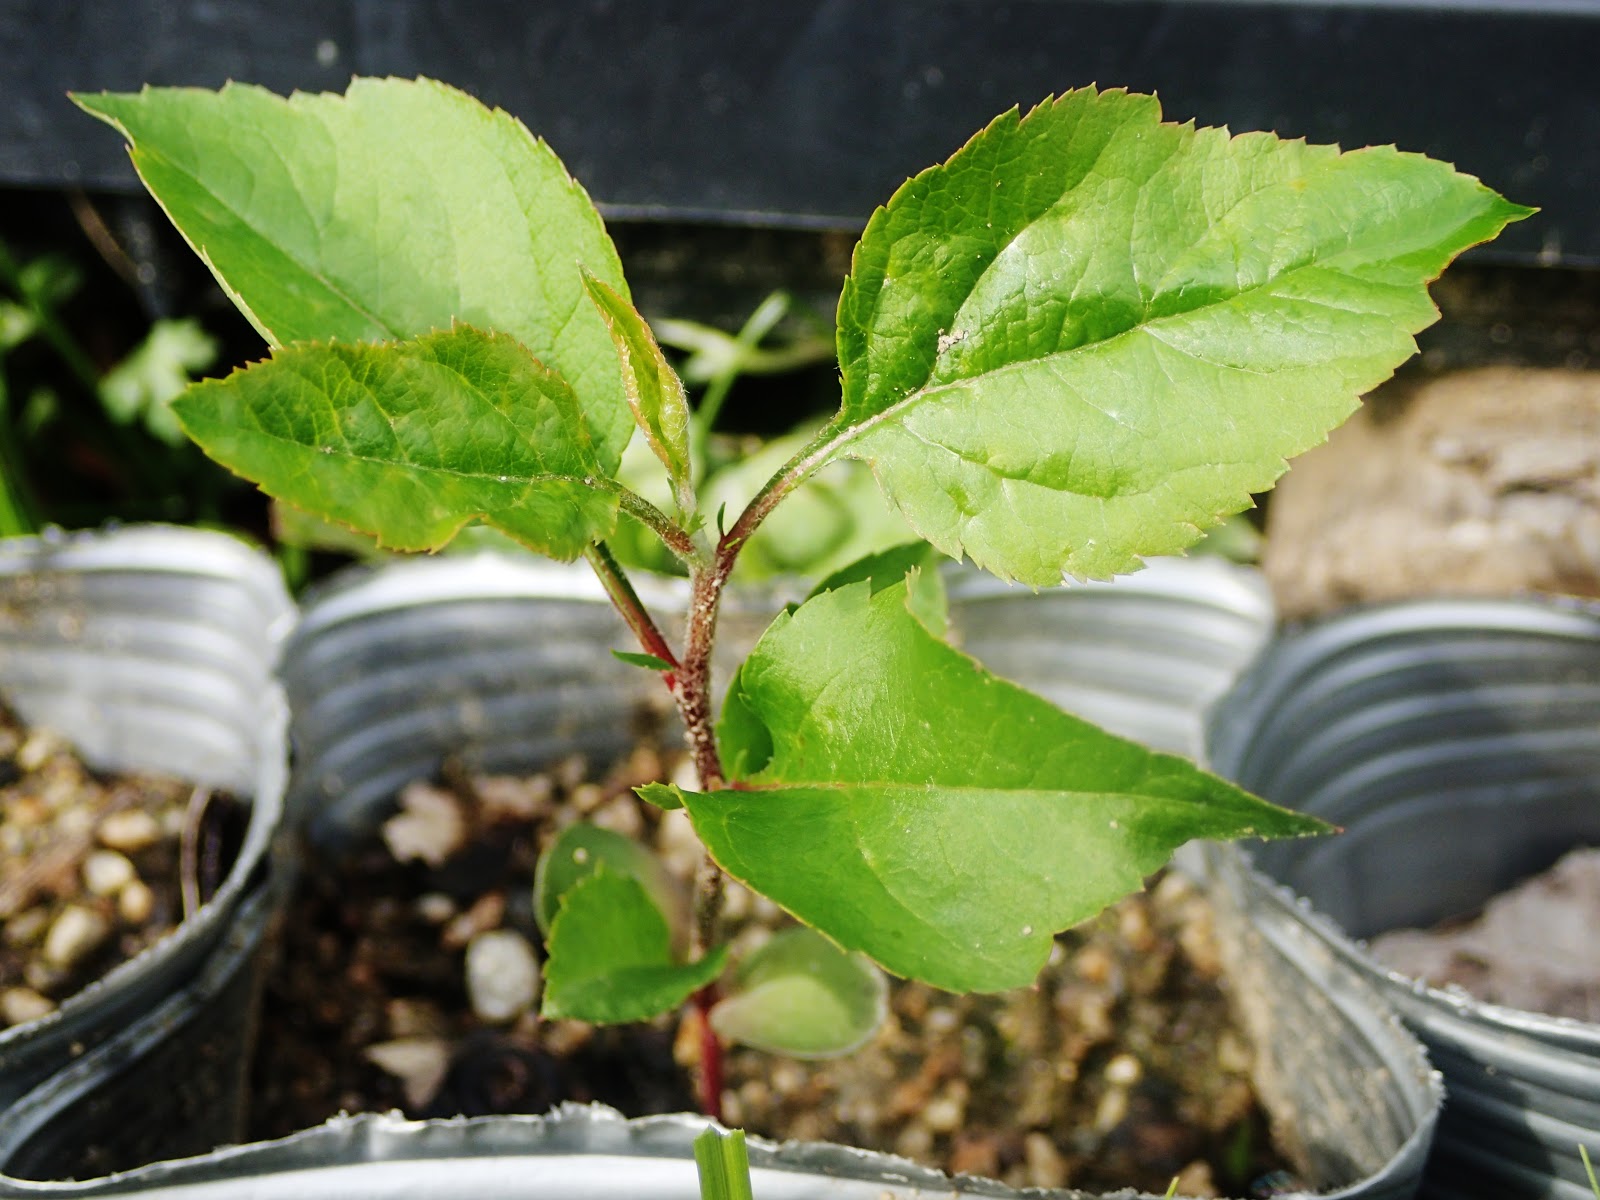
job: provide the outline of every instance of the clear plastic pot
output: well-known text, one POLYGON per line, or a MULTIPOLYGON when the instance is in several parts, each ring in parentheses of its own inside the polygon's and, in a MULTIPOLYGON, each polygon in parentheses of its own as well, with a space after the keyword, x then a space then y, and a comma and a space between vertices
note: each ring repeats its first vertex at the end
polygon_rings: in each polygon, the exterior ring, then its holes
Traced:
POLYGON ((209 1147, 237 1132, 255 989, 251 981, 265 917, 269 850, 280 826, 287 765, 285 704, 272 675, 277 648, 293 623, 294 610, 269 559, 225 535, 172 527, 132 527, 111 532, 0 541, 0 688, 25 721, 64 733, 97 770, 156 770, 229 791, 251 803, 242 846, 214 895, 169 936, 71 997, 47 1017, 0 1031, 0 1171, 46 1174, 102 1172, 209 1147), (100 1089, 114 1077, 136 1081, 121 1091, 100 1089))
POLYGON ((1445 1078, 1447 1100, 1424 1193, 1441 1197, 1551 1197, 1592 1200, 1577 1147, 1600 1148, 1600 1025, 1484 1004, 1460 991, 1431 988, 1382 967, 1359 941, 1393 928, 1426 926, 1470 910, 1579 845, 1600 845, 1600 607, 1560 601, 1415 601, 1353 612, 1279 640, 1215 712, 1210 745, 1214 768, 1270 799, 1323 816, 1346 829, 1339 837, 1262 846, 1251 853, 1260 870, 1310 902, 1309 906, 1257 876, 1258 905, 1299 926, 1368 978, 1421 1037, 1445 1078))

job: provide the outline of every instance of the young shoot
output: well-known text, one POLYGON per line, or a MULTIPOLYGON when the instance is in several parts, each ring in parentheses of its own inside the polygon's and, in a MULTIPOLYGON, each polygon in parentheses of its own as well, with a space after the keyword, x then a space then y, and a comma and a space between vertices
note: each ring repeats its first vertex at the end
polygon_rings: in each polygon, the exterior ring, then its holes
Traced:
POLYGON ((720 1034, 795 1053, 846 1049, 868 1033, 883 1001, 865 962, 955 992, 1025 987, 1045 962, 1055 935, 1135 889, 1187 839, 1306 836, 1324 826, 1261 801, 1181 760, 1108 734, 987 671, 945 641, 943 601, 928 547, 885 553, 834 576, 773 624, 735 674, 718 720, 709 687, 718 613, 734 563, 755 532, 814 472, 843 457, 868 462, 889 501, 932 549, 1037 587, 1133 571, 1145 556, 1179 553, 1277 479, 1415 350, 1413 334, 1437 318, 1426 287, 1456 255, 1529 213, 1446 165, 1388 147, 1353 150, 1163 122, 1154 97, 1086 87, 998 117, 951 157, 906 182, 867 222, 837 309, 840 410, 735 513, 706 505, 686 390, 636 308, 601 217, 549 148, 512 117, 433 80, 355 79, 345 94, 279 96, 247 85, 75 97, 125 135, 142 179, 272 349, 267 359, 190 389, 173 407, 186 431, 210 454, 281 500, 405 551, 437 550, 470 522, 489 524, 537 552, 591 563, 681 714, 699 785, 641 788, 654 804, 683 808, 708 853, 683 919, 645 857, 588 832, 557 843, 537 901, 548 929, 545 1013, 626 1022, 691 1004, 703 1028, 702 1105, 718 1113, 720 1034), (690 599, 683 636, 671 638, 645 609, 607 544, 625 516, 652 532, 688 575, 690 599), (730 967, 720 919, 725 875, 770 898, 815 933, 775 938, 757 959, 730 967), (671 502, 653 505, 617 479, 631 438, 648 447, 671 502), (834 1013, 835 1035, 783 1014, 834 1013))

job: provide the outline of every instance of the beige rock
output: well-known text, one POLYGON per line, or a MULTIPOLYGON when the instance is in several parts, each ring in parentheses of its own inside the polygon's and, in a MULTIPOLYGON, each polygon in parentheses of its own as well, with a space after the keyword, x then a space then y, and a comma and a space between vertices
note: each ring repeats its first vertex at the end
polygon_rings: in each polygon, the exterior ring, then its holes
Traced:
POLYGON ((129 808, 108 814, 100 823, 97 832, 98 841, 105 847, 126 853, 133 853, 151 846, 162 838, 162 829, 156 817, 143 809, 129 808))
POLYGON ((1450 374, 1418 383, 1391 383, 1322 446, 1299 458, 1271 497, 1263 566, 1285 617, 1297 618, 1354 603, 1426 595, 1510 595, 1534 590, 1600 596, 1600 373, 1496 367, 1450 374))
POLYGON ((55 1010, 55 1003, 38 992, 26 987, 12 987, 0 992, 0 1023, 9 1026, 21 1025, 42 1018, 55 1010))
POLYGON ((111 925, 108 919, 96 910, 79 905, 68 905, 56 916, 45 936, 42 955, 46 963, 56 968, 71 968, 100 947, 111 932, 111 925))
POLYGON ((115 850, 103 849, 91 852, 83 861, 82 872, 85 887, 92 895, 104 897, 114 895, 138 877, 133 863, 123 854, 115 850))
POLYGON ((120 917, 126 924, 137 926, 149 920, 154 910, 155 898, 152 889, 140 880, 132 879, 117 892, 117 910, 120 917))
POLYGON ((466 836, 466 824, 459 801, 453 794, 425 782, 413 782, 405 787, 399 798, 400 811, 385 821, 382 827, 382 838, 397 862, 421 860, 430 866, 440 866, 461 848, 466 836))

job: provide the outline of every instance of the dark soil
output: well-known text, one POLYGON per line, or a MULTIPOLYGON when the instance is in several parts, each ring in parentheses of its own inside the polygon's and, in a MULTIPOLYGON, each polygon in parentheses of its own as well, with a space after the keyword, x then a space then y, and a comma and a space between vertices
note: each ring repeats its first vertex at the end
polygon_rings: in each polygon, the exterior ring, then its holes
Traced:
POLYGON ((8 709, 0 705, 0 1028, 23 1024, 48 1014, 69 996, 170 933, 188 911, 210 897, 235 851, 243 809, 232 799, 169 777, 144 774, 102 775, 85 767, 66 740, 48 730, 26 730, 8 709))
MULTIPOLYGON (((1081 930, 1062 936, 1037 987, 1000 996, 958 997, 906 982, 892 986, 892 1018, 869 1045, 843 1059, 809 1063, 735 1048, 728 1056, 725 1118, 763 1136, 833 1140, 901 1154, 948 1171, 986 1174, 1020 1185, 1165 1191, 1176 1176, 1182 1195, 1252 1195, 1258 1179, 1285 1180, 1249 1080, 1251 1050, 1231 1019, 1204 902, 1180 877, 1170 875, 1081 930)), ((285 931, 281 963, 267 985, 250 1138, 277 1137, 342 1111, 400 1110, 413 1117, 544 1111, 561 1100, 602 1101, 633 1115, 692 1109, 696 1033, 666 1018, 647 1026, 604 1029, 536 1017, 537 1005, 497 1022, 475 1016, 464 969, 465 945, 489 929, 512 929, 542 952, 530 905, 532 872, 539 845, 565 823, 586 818, 650 842, 679 876, 689 879, 699 852, 682 813, 664 814, 634 798, 630 785, 672 774, 673 764, 642 748, 601 783, 583 782, 580 763, 528 780, 455 778, 449 788, 412 785, 382 844, 306 870, 285 931), (437 859, 398 861, 392 848, 437 859)), ((736 945, 760 940, 782 918, 770 904, 734 885, 728 913, 736 945)))

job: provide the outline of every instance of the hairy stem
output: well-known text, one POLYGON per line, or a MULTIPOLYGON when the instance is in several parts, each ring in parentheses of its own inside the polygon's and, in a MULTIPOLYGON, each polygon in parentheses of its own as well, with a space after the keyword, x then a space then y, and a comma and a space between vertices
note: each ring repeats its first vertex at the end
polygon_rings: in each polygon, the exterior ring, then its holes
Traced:
MULTIPOLYGON (((646 652, 671 664, 673 669, 660 673, 679 710, 702 789, 717 790, 727 785, 716 745, 712 715, 710 662, 721 595, 737 551, 720 552, 711 566, 691 566, 691 598, 683 657, 676 657, 635 592, 623 569, 602 542, 589 546, 586 556, 614 604, 646 652)), ((724 875, 708 855, 703 855, 696 879, 690 955, 697 960, 719 944, 724 891, 724 875)), ((708 1013, 715 994, 708 988, 694 998, 697 1019, 701 1022, 700 1100, 704 1114, 717 1119, 721 1110, 722 1046, 709 1024, 708 1013)))
POLYGON ((840 430, 834 421, 818 431, 815 437, 771 477, 755 495, 735 522, 722 537, 717 547, 713 569, 718 570, 725 582, 738 552, 775 507, 818 469, 833 458, 839 447, 854 437, 853 432, 840 430))
MULTIPOLYGON (((650 502, 621 485, 613 485, 619 498, 622 511, 650 528, 676 557, 689 566, 704 565, 708 555, 692 534, 680 527, 650 502)), ((611 481, 593 480, 592 485, 606 486, 611 481)))

